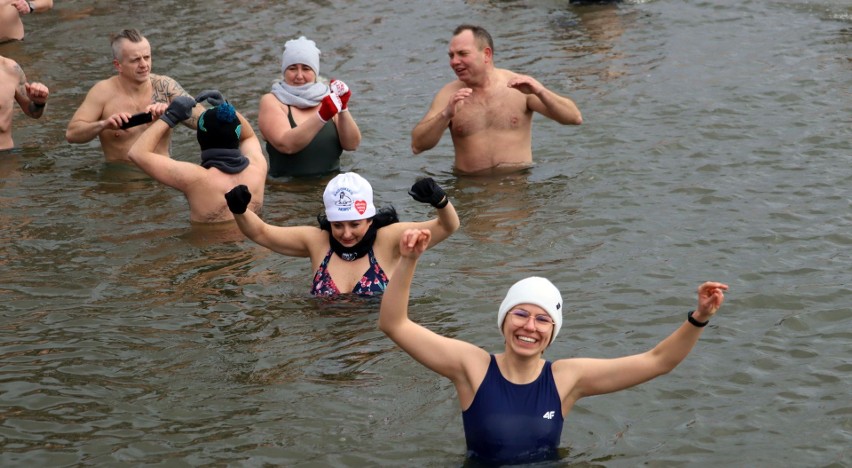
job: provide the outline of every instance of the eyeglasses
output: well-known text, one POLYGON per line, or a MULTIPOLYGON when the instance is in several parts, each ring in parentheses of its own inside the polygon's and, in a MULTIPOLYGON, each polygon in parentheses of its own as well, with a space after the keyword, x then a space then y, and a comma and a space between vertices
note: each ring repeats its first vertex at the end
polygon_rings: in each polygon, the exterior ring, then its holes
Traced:
POLYGON ((555 325, 555 323, 551 317, 545 314, 539 315, 533 315, 528 311, 521 309, 515 309, 509 312, 515 326, 525 326, 532 316, 534 320, 535 329, 540 332, 545 332, 555 325))

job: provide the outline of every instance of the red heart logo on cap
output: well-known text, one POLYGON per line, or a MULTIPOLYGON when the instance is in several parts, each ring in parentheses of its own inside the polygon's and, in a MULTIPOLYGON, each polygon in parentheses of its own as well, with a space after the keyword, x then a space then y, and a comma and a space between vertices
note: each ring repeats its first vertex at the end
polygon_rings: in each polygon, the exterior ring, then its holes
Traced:
POLYGON ((367 208, 367 202, 364 200, 357 200, 354 202, 354 206, 358 213, 362 215, 364 214, 367 208))

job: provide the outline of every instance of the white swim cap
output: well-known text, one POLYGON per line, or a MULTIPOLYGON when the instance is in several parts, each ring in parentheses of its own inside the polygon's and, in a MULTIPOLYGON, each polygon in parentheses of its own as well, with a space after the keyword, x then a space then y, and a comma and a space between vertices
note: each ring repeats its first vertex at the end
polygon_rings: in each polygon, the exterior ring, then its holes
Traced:
POLYGON ((329 222, 350 221, 371 218, 377 213, 373 201, 373 193, 372 188, 368 181, 356 173, 349 172, 335 176, 328 184, 323 194, 326 216, 329 222))
POLYGON ((554 327, 551 342, 555 339, 562 326, 562 298, 558 289, 547 279, 540 277, 529 277, 515 283, 508 291, 499 309, 497 320, 498 329, 502 332, 502 326, 507 313, 516 306, 522 304, 532 304, 540 307, 554 320, 554 327))

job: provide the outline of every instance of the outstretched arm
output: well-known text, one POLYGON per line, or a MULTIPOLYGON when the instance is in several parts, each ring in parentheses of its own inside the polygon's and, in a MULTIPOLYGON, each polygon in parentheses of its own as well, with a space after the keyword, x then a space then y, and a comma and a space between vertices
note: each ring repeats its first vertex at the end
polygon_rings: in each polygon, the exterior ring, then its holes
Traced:
POLYGON ((564 125, 570 124, 574 125, 578 125, 582 124, 582 116, 577 106, 572 100, 551 91, 532 77, 524 75, 517 75, 508 81, 507 85, 527 95, 527 105, 530 109, 543 115, 564 125))
MULTIPOLYGON (((614 359, 566 359, 554 363, 554 371, 558 380, 567 379, 574 382, 569 393, 570 397, 576 399, 587 396, 609 393, 631 387, 672 371, 688 355, 700 337, 703 328, 686 321, 680 327, 651 350, 640 354, 614 359)), ((725 284, 713 282, 705 282, 698 289, 698 306, 692 316, 697 322, 706 322, 713 316, 724 301, 724 292, 729 288, 725 284)))
POLYGON ((402 349, 423 365, 435 372, 452 380, 458 388, 469 387, 465 362, 476 359, 487 362, 488 356, 485 351, 471 344, 442 336, 410 320, 408 316, 409 295, 418 258, 429 246, 431 234, 427 229, 409 229, 404 232, 400 240, 399 247, 401 255, 393 277, 383 295, 379 316, 379 328, 402 349))
POLYGON ((327 234, 318 228, 310 226, 282 227, 267 224, 255 213, 246 209, 252 197, 246 185, 238 185, 225 194, 228 207, 233 214, 239 228, 244 235, 258 244, 283 255, 298 257, 309 257, 311 252, 310 246, 313 241, 327 234))

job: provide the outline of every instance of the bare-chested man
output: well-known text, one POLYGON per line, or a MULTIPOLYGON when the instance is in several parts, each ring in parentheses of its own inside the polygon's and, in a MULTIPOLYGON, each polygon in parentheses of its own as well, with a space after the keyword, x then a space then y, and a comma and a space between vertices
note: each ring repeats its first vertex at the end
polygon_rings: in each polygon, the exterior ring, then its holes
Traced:
POLYGON ((0 55, 0 151, 14 147, 12 135, 12 125, 14 105, 16 101, 26 115, 33 118, 40 118, 44 111, 49 93, 48 89, 44 84, 35 82, 29 83, 22 68, 13 60, 0 55))
POLYGON ((0 42, 16 40, 22 40, 24 37, 24 26, 20 16, 35 13, 41 13, 49 10, 53 8, 53 0, 0 0, 0 42))
POLYGON ((412 151, 416 154, 432 148, 439 142, 445 130, 449 127, 455 150, 455 170, 461 173, 475 173, 519 170, 532 164, 531 128, 533 112, 537 112, 559 123, 578 125, 582 123, 581 113, 573 101, 549 90, 532 77, 495 67, 493 61, 493 39, 483 27, 462 24, 455 30, 449 46, 450 65, 458 79, 444 86, 435 97, 427 114, 412 131, 412 151))
MULTIPOLYGON (((152 65, 151 48, 149 42, 137 29, 127 29, 111 37, 113 63, 119 75, 98 82, 90 90, 68 125, 65 138, 71 143, 86 143, 98 137, 107 161, 129 161, 127 154, 131 146, 151 123, 124 129, 120 129, 134 114, 150 112, 154 122, 164 113, 170 103, 178 96, 191 96, 171 77, 151 73, 152 65)), ((155 152, 168 156, 172 132, 166 132, 156 146, 155 152)), ((191 117, 182 123, 195 130, 198 117, 203 110, 199 105, 191 117)))

